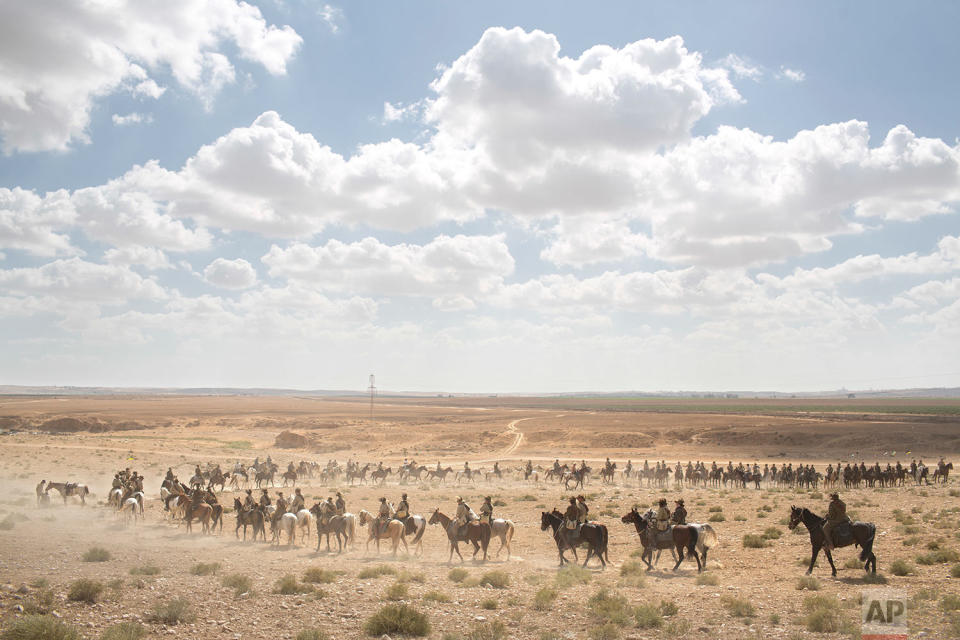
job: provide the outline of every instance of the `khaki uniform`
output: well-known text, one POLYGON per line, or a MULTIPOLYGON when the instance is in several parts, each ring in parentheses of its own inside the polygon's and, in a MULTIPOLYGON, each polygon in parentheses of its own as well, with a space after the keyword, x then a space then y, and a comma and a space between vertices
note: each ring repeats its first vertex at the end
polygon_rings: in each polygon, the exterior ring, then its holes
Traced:
POLYGON ((669 527, 669 523, 671 515, 666 506, 660 506, 656 514, 657 524, 657 529, 660 531, 666 531, 669 527))
POLYGON ((567 529, 576 529, 580 515, 580 510, 577 504, 570 504, 567 508, 564 514, 567 529))
POLYGON ((578 522, 582 524, 588 522, 588 515, 589 509, 585 502, 578 501, 576 506, 578 510, 578 522))
POLYGON ((290 511, 296 513, 304 508, 304 497, 300 494, 296 494, 290 506, 290 511))
POLYGON ((404 499, 397 505, 396 512, 394 517, 399 520, 405 520, 409 515, 409 506, 407 500, 404 499))
POLYGON ((829 548, 833 548, 832 529, 837 525, 848 521, 849 519, 846 514, 846 507, 845 503, 838 499, 831 501, 828 509, 827 520, 823 526, 823 530, 825 538, 825 543, 829 548))
POLYGON ((489 502, 485 501, 480 508, 480 521, 488 524, 492 524, 493 505, 489 502))
POLYGON ((458 504, 456 515, 456 519, 458 526, 463 526, 477 516, 465 501, 458 504))
POLYGON ((342 496, 338 496, 335 505, 335 510, 338 515, 344 515, 345 511, 345 502, 342 496))

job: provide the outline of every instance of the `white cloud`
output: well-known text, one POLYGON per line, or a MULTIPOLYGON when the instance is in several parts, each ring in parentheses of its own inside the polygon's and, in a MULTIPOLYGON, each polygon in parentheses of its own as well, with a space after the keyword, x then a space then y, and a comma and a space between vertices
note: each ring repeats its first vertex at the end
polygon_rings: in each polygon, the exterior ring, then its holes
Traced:
POLYGON ((249 262, 243 259, 228 260, 224 258, 218 258, 205 267, 203 274, 205 280, 215 286, 226 289, 247 289, 256 284, 257 278, 256 271, 249 262))
POLYGON ((344 13, 340 8, 330 4, 325 4, 318 9, 318 14, 333 34, 340 32, 340 25, 344 19, 344 13))
POLYGON ((234 79, 233 63, 219 50, 235 48, 240 58, 262 65, 270 74, 283 74, 302 40, 292 28, 268 25, 257 7, 237 0, 187 0, 171 3, 154 4, 123 0, 106 4, 56 0, 52 3, 8 2, 0 4, 0 129, 5 153, 67 149, 71 144, 88 141, 87 128, 95 101, 122 89, 128 81, 135 80, 133 94, 158 97, 163 91, 147 73, 169 73, 180 86, 199 95, 207 105, 220 87, 234 79))
POLYGON ((736 54, 731 53, 719 61, 719 65, 730 70, 737 78, 743 78, 758 81, 762 78, 764 73, 762 67, 736 54))
POLYGON ((778 75, 780 77, 796 83, 802 83, 806 78, 806 74, 802 71, 781 66, 778 75))
POLYGON ((546 234, 552 238, 552 243, 539 254, 542 259, 559 266, 582 267, 586 265, 600 263, 616 263, 643 255, 644 248, 649 242, 649 237, 631 231, 626 221, 601 217, 584 216, 575 218, 563 218, 546 234))
POLYGON ((40 256, 77 255, 83 252, 73 246, 66 230, 75 223, 76 214, 70 202, 68 191, 60 190, 41 196, 15 186, 14 189, 0 188, 0 249, 16 249, 40 256))
POLYGON ((372 237, 348 245, 332 239, 319 248, 297 243, 284 248, 273 246, 262 259, 269 269, 270 275, 313 286, 321 290, 355 292, 374 295, 412 296, 435 296, 442 300, 436 304, 446 307, 455 306, 466 309, 469 297, 486 293, 498 287, 505 276, 513 273, 514 261, 502 236, 438 236, 426 245, 387 245, 372 237))
POLYGON ((137 112, 133 112, 124 116, 117 114, 112 114, 112 121, 117 126, 125 126, 134 124, 149 123, 153 123, 153 117, 150 113, 145 115, 137 112))
POLYGON ((56 260, 37 268, 16 268, 0 270, 0 288, 9 295, 20 296, 49 296, 65 303, 124 304, 132 299, 151 300, 161 300, 167 297, 165 290, 153 279, 144 277, 124 266, 95 264, 78 258, 56 260))
POLYGON ((141 266, 149 270, 161 270, 173 268, 164 252, 154 247, 131 245, 121 248, 112 248, 105 251, 104 258, 107 263, 120 266, 141 266))

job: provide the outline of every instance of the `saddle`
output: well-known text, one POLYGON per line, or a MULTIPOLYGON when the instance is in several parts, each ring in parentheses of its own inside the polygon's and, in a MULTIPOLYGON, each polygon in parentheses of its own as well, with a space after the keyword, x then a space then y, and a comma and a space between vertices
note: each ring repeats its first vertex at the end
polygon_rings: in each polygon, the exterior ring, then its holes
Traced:
POLYGON ((830 532, 834 547, 839 547, 846 546, 852 543, 854 539, 852 529, 852 523, 849 519, 844 522, 834 525, 830 532))

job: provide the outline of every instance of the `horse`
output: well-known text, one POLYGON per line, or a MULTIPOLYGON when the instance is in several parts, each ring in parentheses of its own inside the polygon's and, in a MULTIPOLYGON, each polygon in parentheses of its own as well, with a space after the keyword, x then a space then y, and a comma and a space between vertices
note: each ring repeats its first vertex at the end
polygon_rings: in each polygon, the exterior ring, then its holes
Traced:
POLYGON ((380 486, 384 485, 387 478, 392 471, 392 467, 387 467, 385 468, 379 468, 371 472, 371 482, 375 484, 379 482, 380 486))
POLYGON ((600 471, 601 481, 604 483, 613 483, 617 467, 617 465, 614 461, 610 466, 606 466, 600 471))
POLYGON ((354 467, 346 472, 346 478, 352 487, 354 479, 359 479, 361 485, 366 483, 366 475, 370 466, 369 462, 361 468, 354 467))
POLYGON ((457 472, 455 477, 457 484, 460 484, 461 480, 465 478, 467 480, 471 482, 475 482, 474 476, 478 474, 478 472, 474 472, 473 470, 467 469, 463 471, 457 472))
POLYGON ((126 499, 121 507, 122 512, 125 514, 125 520, 128 524, 132 519, 135 524, 138 514, 139 501, 135 498, 131 497, 126 499))
POLYGON ((664 540, 652 527, 649 515, 641 515, 635 507, 620 519, 623 523, 634 524, 643 547, 641 558, 647 565, 649 571, 653 569, 651 561, 654 548, 658 550, 667 548, 675 549, 678 558, 673 570, 676 571, 684 559, 684 547, 697 561, 699 573, 706 567, 708 550, 718 544, 719 539, 710 524, 689 523, 685 525, 673 525, 670 530, 671 535, 668 540, 664 540))
POLYGON ((249 476, 245 470, 234 469, 230 475, 230 485, 234 490, 239 490, 249 484, 249 476))
POLYGON ((292 513, 285 513, 271 520, 272 542, 279 546, 283 532, 286 532, 288 537, 288 546, 292 546, 295 544, 296 528, 298 521, 297 515, 292 513))
POLYGON ((220 490, 221 494, 224 491, 227 480, 221 470, 218 468, 212 472, 207 486, 207 490, 212 492, 214 487, 217 485, 221 486, 220 490))
POLYGON ((256 472, 255 481, 255 485, 257 489, 261 489, 263 481, 269 481, 270 486, 275 486, 274 478, 275 474, 275 470, 271 469, 264 469, 256 472))
POLYGON ((491 535, 491 528, 488 523, 476 521, 468 522, 465 528, 465 532, 461 534, 462 527, 458 526, 453 520, 441 512, 437 508, 430 517, 429 524, 440 524, 446 530, 450 547, 450 555, 448 559, 448 564, 452 563, 452 556, 455 551, 463 563, 463 557, 459 550, 459 542, 470 542, 474 547, 472 560, 476 560, 476 556, 482 547, 483 555, 482 561, 487 562, 487 552, 491 535))
POLYGON ((584 478, 590 473, 590 469, 587 466, 573 471, 565 473, 562 479, 565 490, 570 490, 569 482, 574 481, 574 485, 573 490, 584 487, 584 478))
POLYGON ((338 554, 342 552, 348 543, 354 543, 356 531, 356 517, 349 512, 342 515, 323 515, 321 505, 316 504, 309 509, 315 518, 318 537, 318 543, 316 551, 319 552, 322 539, 325 534, 327 542, 327 552, 331 553, 330 542, 330 533, 334 534, 338 543, 338 554))
POLYGON ((282 486, 286 487, 290 484, 295 487, 298 477, 298 473, 295 471, 289 470, 282 473, 283 482, 282 486))
POLYGON ((380 553, 380 539, 386 539, 391 541, 392 551, 392 556, 396 556, 399 544, 403 543, 405 551, 410 552, 405 537, 405 525, 400 521, 392 518, 381 530, 377 525, 377 519, 364 509, 359 510, 359 523, 361 527, 370 524, 369 535, 366 544, 365 550, 369 551, 369 543, 375 540, 378 554, 380 553))
POLYGON ((69 496, 78 496, 81 500, 81 504, 85 505, 85 498, 90 492, 88 487, 84 484, 57 482, 49 482, 46 487, 45 492, 49 492, 51 489, 55 489, 60 493, 65 506, 69 496))
POLYGON ((122 489, 118 488, 113 488, 108 495, 107 504, 113 507, 118 510, 122 507, 121 498, 122 500, 123 493, 122 489))
POLYGON ((298 511, 295 515, 297 516, 297 525, 301 530, 301 544, 305 543, 306 537, 311 534, 314 518, 313 514, 309 509, 303 508, 298 511))
POLYGON ((253 540, 255 541, 259 531, 262 535, 265 542, 265 534, 264 517, 262 512, 259 508, 255 507, 248 509, 244 507, 239 498, 234 498, 234 510, 237 515, 237 523, 235 531, 235 535, 239 538, 239 530, 242 525, 244 532, 243 540, 245 541, 248 526, 253 526, 253 540))
POLYGON ((494 535, 499 538, 501 543, 494 557, 499 557, 500 552, 506 547, 507 553, 507 561, 511 556, 511 542, 515 532, 515 528, 514 524, 511 520, 498 518, 493 520, 490 524, 491 528, 491 539, 494 535))
POLYGON ((405 531, 405 535, 412 535, 414 536, 410 543, 415 549, 416 555, 422 556, 423 552, 423 544, 422 539, 426 528, 427 522, 426 518, 418 514, 413 514, 400 521, 404 523, 405 531))
POLYGON ((608 559, 608 533, 606 525, 589 523, 580 525, 578 532, 573 533, 577 530, 565 530, 563 515, 556 511, 552 512, 542 512, 541 519, 541 532, 552 527, 552 534, 557 545, 559 558, 561 567, 568 562, 563 552, 568 548, 574 551, 576 561, 578 561, 576 547, 586 544, 588 548, 588 554, 583 564, 584 568, 591 557, 596 556, 601 562, 603 568, 605 569, 608 559))
POLYGON ((440 483, 445 483, 445 479, 447 475, 453 471, 452 467, 448 467, 439 469, 433 469, 429 470, 427 479, 437 478, 440 483))
POLYGON ((952 462, 949 462, 937 467, 932 476, 935 484, 941 482, 945 484, 948 482, 949 473, 953 468, 952 462))
MULTIPOLYGON (((849 536, 834 536, 835 547, 844 547, 852 544, 861 547, 859 558, 864 563, 864 570, 869 572, 876 573, 876 557, 872 550, 876 532, 876 528, 873 523, 865 522, 853 522, 849 527, 849 536)), ((801 521, 807 527, 810 537, 812 552, 810 564, 806 572, 807 575, 811 574, 819 552, 825 541, 822 525, 827 521, 805 508, 791 506, 790 520, 787 528, 794 530, 801 521)), ((832 569, 832 574, 834 578, 838 574, 829 549, 823 549, 832 569)), ((836 526, 833 533, 839 533, 836 526)))
POLYGON ((210 525, 213 509, 210 505, 201 501, 198 503, 194 503, 191 507, 187 507, 187 511, 185 516, 186 526, 186 530, 188 533, 192 532, 192 523, 194 518, 200 521, 202 528, 202 533, 210 533, 210 525))

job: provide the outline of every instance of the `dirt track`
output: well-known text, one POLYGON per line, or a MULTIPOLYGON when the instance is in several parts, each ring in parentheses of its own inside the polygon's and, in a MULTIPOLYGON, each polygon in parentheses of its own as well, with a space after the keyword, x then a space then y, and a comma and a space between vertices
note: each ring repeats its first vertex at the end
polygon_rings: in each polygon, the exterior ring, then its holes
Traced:
MULTIPOLYGON (((592 571, 590 584, 562 588, 555 604, 545 612, 532 608, 535 594, 556 579, 556 552, 549 534, 540 532, 539 511, 565 503, 562 486, 524 483, 511 473, 504 481, 458 487, 432 484, 398 486, 393 476, 384 487, 343 488, 349 510, 372 509, 382 494, 395 502, 406 489, 415 512, 453 511, 456 494, 477 507, 483 494, 502 502, 495 513, 517 524, 512 560, 465 565, 473 578, 492 570, 505 570, 512 580, 507 590, 454 584, 447 577, 445 535, 436 527, 427 529, 423 559, 364 553, 362 541, 344 556, 313 553, 317 540, 293 548, 237 542, 232 533, 234 517, 228 514, 222 536, 189 535, 164 519, 156 488, 168 465, 185 478, 195 463, 247 461, 270 454, 277 462, 357 458, 395 466, 405 454, 423 463, 489 468, 495 454, 511 470, 523 460, 581 459, 652 460, 817 461, 818 467, 859 452, 871 459, 891 450, 908 457, 957 454, 958 425, 942 416, 886 414, 836 416, 610 411, 564 406, 520 406, 488 400, 471 407, 411 400, 378 405, 374 424, 364 419, 364 403, 296 398, 147 398, 0 399, 0 415, 40 419, 69 415, 161 426, 130 432, 54 435, 23 433, 4 436, 2 511, 29 518, 0 533, 0 571, 7 586, 0 595, 0 614, 7 625, 16 615, 14 607, 32 601, 36 588, 19 595, 13 590, 44 576, 55 595, 53 609, 92 637, 122 617, 145 619, 155 604, 179 595, 194 601, 197 622, 168 629, 145 621, 153 636, 189 637, 291 638, 304 628, 319 627, 335 638, 362 637, 362 622, 383 604, 385 593, 397 577, 358 578, 361 569, 383 564, 408 573, 408 603, 429 614, 435 637, 466 632, 484 621, 502 620, 508 637, 537 638, 549 631, 583 638, 603 621, 590 611, 586 601, 602 587, 624 594, 632 605, 671 599, 679 609, 658 629, 622 628, 624 637, 831 637, 810 632, 802 623, 804 592, 795 587, 810 549, 805 535, 792 535, 781 522, 793 503, 823 511, 827 500, 821 493, 783 489, 721 491, 702 488, 664 491, 637 487, 636 481, 605 486, 595 479, 585 487, 594 516, 610 528, 612 568, 592 571), (635 533, 618 519, 635 504, 648 505, 661 495, 685 497, 691 520, 707 521, 710 507, 721 507, 725 521, 714 523, 722 544, 710 554, 708 573, 717 577, 718 585, 696 584, 696 566, 689 560, 677 574, 670 573, 668 557, 646 579, 620 573, 638 546, 635 533), (114 469, 132 466, 148 476, 146 522, 127 527, 104 507, 71 505, 36 509, 32 489, 41 478, 88 481, 101 502, 114 469), (332 584, 321 585, 325 596, 273 594, 277 578, 313 566, 344 571, 332 584), (63 594, 77 577, 123 581, 96 605, 67 602, 63 594), (273 438, 285 428, 312 436, 319 451, 273 449, 273 438), (236 597, 219 579, 232 572, 251 577, 256 595, 236 597), (762 533, 770 526, 782 532, 766 549, 744 549, 740 541, 745 533, 762 533), (757 610, 751 618, 733 617, 722 602, 730 594, 749 600, 757 610), (110 548, 113 559, 103 563, 83 563, 79 556, 94 544, 110 548), (198 562, 220 562, 219 576, 193 576, 189 569, 198 562), (432 589, 448 595, 452 603, 428 602, 421 597, 432 589), (156 565, 160 575, 130 575, 131 568, 156 565)), ((949 578, 951 564, 919 565, 914 558, 932 545, 959 550, 957 498, 951 486, 843 491, 851 511, 878 524, 877 557, 890 585, 916 598, 909 617, 914 631, 928 629, 930 637, 947 637, 952 619, 939 606, 944 593, 960 594, 960 580, 949 578), (915 573, 902 577, 890 574, 891 561, 908 559, 915 573), (893 520, 896 509, 917 521, 907 525, 893 520)), ((819 593, 837 595, 843 622, 857 624, 863 571, 842 567, 856 552, 846 548, 836 554, 841 576, 833 580, 821 559, 819 593)), ((338 488, 308 483, 303 492, 310 498, 324 498, 338 488)))

